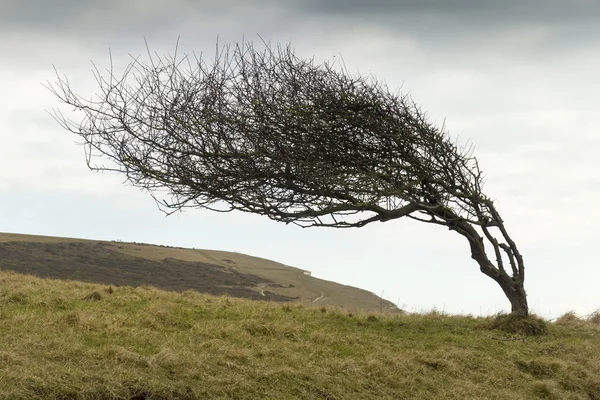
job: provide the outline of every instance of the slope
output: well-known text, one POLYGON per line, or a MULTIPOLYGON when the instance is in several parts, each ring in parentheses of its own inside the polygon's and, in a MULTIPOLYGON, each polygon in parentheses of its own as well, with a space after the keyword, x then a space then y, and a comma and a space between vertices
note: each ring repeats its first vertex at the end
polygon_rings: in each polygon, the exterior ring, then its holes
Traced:
POLYGON ((214 295, 225 294, 232 296, 258 300, 291 301, 308 305, 336 307, 351 310, 400 311, 390 302, 382 299, 368 291, 312 277, 303 270, 265 259, 233 252, 211 250, 178 248, 136 243, 97 241, 81 239, 0 233, 0 269, 33 274, 43 278, 73 279, 104 284, 136 286, 147 285, 166 290, 181 291, 189 289, 214 295))
POLYGON ((182 293, 161 291, 150 287, 114 287, 80 282, 48 280, 0 270, 0 400, 63 399, 79 400, 254 399, 299 399, 314 400, 357 399, 487 399, 492 400, 565 399, 600 400, 600 329, 598 324, 571 318, 548 326, 549 335, 536 337, 520 337, 489 329, 489 320, 432 313, 424 315, 366 313, 311 307, 290 303, 260 302, 201 294, 190 290, 182 293))

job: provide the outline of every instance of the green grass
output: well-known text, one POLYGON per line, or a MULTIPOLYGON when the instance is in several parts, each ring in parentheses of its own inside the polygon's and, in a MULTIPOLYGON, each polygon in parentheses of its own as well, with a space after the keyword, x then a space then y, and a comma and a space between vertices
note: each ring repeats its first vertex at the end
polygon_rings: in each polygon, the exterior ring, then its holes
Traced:
POLYGON ((493 319, 479 319, 466 316, 449 316, 436 312, 420 315, 350 313, 339 310, 208 296, 189 291, 182 293, 165 292, 149 287, 115 287, 45 279, 0 270, 0 399, 386 399, 600 399, 600 324, 575 318, 564 318, 558 323, 549 323, 547 336, 528 337, 487 329, 493 319))

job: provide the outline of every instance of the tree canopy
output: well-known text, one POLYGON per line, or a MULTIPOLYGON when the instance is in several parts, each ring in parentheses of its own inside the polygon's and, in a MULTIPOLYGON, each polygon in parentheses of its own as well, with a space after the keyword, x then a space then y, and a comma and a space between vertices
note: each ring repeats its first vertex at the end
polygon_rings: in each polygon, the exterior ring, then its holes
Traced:
POLYGON ((83 115, 82 120, 74 120, 55 110, 54 117, 65 128, 82 138, 85 145, 88 165, 92 170, 109 170, 123 173, 130 184, 149 191, 165 211, 170 212, 187 207, 199 207, 219 211, 237 210, 265 215, 274 220, 303 226, 358 227, 403 217, 444 226, 466 238, 473 258, 482 272, 496 281, 509 299, 514 313, 527 315, 523 260, 492 201, 483 191, 483 175, 471 150, 452 141, 445 129, 430 122, 421 108, 406 95, 391 91, 382 81, 348 72, 344 65, 298 57, 291 46, 266 46, 258 49, 250 43, 236 43, 217 48, 215 57, 207 62, 202 56, 159 56, 148 51, 149 60, 146 64, 135 57, 119 77, 111 69, 105 74, 93 69, 99 92, 91 100, 74 93, 67 79, 57 74, 57 82, 47 85, 61 102, 73 107, 83 115))

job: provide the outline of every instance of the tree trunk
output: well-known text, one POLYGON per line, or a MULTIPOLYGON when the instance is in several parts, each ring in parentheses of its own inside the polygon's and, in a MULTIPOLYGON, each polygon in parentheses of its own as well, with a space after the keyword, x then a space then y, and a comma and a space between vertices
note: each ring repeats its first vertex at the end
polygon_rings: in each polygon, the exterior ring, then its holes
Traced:
POLYGON ((487 256, 483 242, 483 238, 477 233, 473 227, 464 222, 457 224, 459 229, 454 228, 469 241, 471 252, 471 257, 479 264, 481 272, 490 277, 499 284, 511 304, 511 313, 524 317, 528 317, 528 304, 526 294, 524 287, 524 270, 520 271, 519 275, 513 277, 507 274, 504 270, 500 270, 491 263, 487 256))
POLYGON ((528 304, 525 290, 522 282, 507 275, 502 276, 501 280, 496 280, 501 287, 511 304, 511 313, 524 317, 528 317, 528 304))
POLYGON ((523 280, 518 277, 511 277, 503 271, 500 271, 489 264, 491 264, 485 255, 483 252, 483 256, 475 259, 479 263, 481 272, 488 276, 498 283, 511 304, 511 313, 524 317, 528 317, 528 304, 526 294, 524 287, 523 280))
POLYGON ((512 277, 504 272, 490 266, 490 264, 486 257, 485 260, 476 260, 480 265, 480 270, 499 284, 511 304, 511 313, 524 317, 528 317, 528 305, 527 298, 522 279, 512 277))
POLYGON ((489 266, 489 262, 486 257, 485 261, 476 260, 480 265, 480 269, 483 273, 491 278, 498 283, 511 304, 511 313, 524 317, 528 317, 528 304, 526 294, 522 280, 512 277, 505 273, 489 266))

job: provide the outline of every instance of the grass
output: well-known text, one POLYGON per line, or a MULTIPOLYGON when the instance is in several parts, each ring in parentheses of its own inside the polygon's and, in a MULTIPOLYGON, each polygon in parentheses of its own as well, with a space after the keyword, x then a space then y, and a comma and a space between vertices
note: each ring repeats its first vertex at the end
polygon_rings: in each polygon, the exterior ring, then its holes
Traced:
POLYGON ((547 324, 547 335, 534 337, 520 336, 488 328, 494 319, 447 315, 438 312, 416 315, 369 313, 350 313, 335 309, 210 296, 191 291, 180 293, 161 291, 151 287, 114 287, 70 281, 49 280, 0 270, 0 399, 411 399, 600 399, 600 324, 576 318, 547 324))

